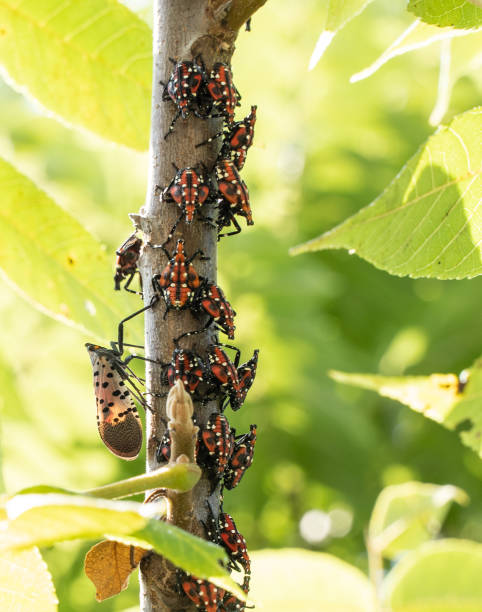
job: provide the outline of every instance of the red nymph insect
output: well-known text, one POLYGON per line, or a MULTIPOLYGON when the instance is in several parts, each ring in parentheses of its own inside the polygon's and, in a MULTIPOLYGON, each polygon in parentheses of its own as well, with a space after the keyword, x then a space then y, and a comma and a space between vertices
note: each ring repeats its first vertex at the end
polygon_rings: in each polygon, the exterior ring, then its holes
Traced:
POLYGON ((223 116, 224 116, 229 124, 233 123, 235 110, 236 106, 240 105, 239 101, 241 97, 234 84, 231 71, 228 65, 224 63, 218 62, 213 67, 207 80, 206 87, 212 102, 212 107, 223 116))
POLYGON ((230 233, 219 234, 218 238, 239 233, 241 229, 234 215, 242 216, 246 218, 247 225, 253 225, 252 213, 249 200, 249 193, 246 185, 241 178, 234 162, 228 159, 221 159, 216 163, 215 170, 220 198, 218 200, 218 211, 219 211, 217 223, 219 231, 228 226, 232 223, 236 229, 230 233))
POLYGON ((217 327, 227 335, 229 339, 234 339, 234 334, 235 330, 234 319, 236 312, 232 309, 231 305, 227 300, 221 288, 213 283, 207 283, 202 286, 200 294, 199 303, 200 307, 208 314, 215 323, 217 327))
POLYGON ((246 161, 247 151, 253 142, 254 134, 254 128, 256 121, 256 114, 257 106, 252 106, 250 114, 240 121, 234 123, 205 141, 199 143, 196 147, 202 146, 223 135, 223 142, 219 158, 231 159, 239 171, 242 169, 246 161))
POLYGON ((171 255, 164 249, 167 257, 170 257, 169 261, 161 273, 154 275, 152 282, 155 293, 163 295, 167 307, 164 317, 170 309, 181 310, 191 307, 202 281, 191 262, 199 255, 203 260, 202 251, 196 251, 191 257, 187 258, 184 249, 184 240, 178 239, 176 249, 171 255))
POLYGON ((206 425, 199 433, 199 440, 198 463, 213 469, 215 478, 218 479, 222 477, 227 466, 233 450, 234 444, 234 436, 230 428, 227 418, 223 414, 213 413, 210 416, 206 425))
POLYGON ((194 396, 199 385, 204 380, 206 367, 200 357, 191 351, 179 348, 175 348, 173 354, 172 359, 167 368, 167 382, 171 388, 178 379, 182 380, 186 391, 194 396))
POLYGON ((221 589, 206 580, 202 580, 198 579, 193 576, 182 573, 179 580, 181 588, 186 595, 196 606, 199 610, 203 610, 207 612, 218 612, 219 607, 224 597, 225 593, 224 589, 221 589))
POLYGON ((114 280, 115 284, 115 290, 120 290, 122 281, 127 278, 127 281, 124 286, 124 289, 133 293, 138 293, 128 288, 137 271, 137 265, 142 244, 142 240, 134 233, 116 250, 116 264, 114 280))
POLYGON ((238 437, 235 442, 235 446, 224 477, 224 485, 229 490, 235 488, 239 483, 247 469, 251 466, 253 459, 256 440, 256 425, 250 425, 250 432, 238 437))
POLYGON ((172 131, 177 120, 181 115, 183 119, 188 117, 191 111, 198 116, 202 116, 196 108, 197 104, 197 100, 201 85, 204 79, 204 69, 195 61, 179 61, 171 60, 175 65, 168 81, 164 86, 162 97, 165 102, 170 100, 176 105, 177 111, 165 136, 165 140, 172 131))
POLYGON ((237 395, 236 409, 231 401, 231 403, 233 410, 237 409, 244 403, 246 396, 254 381, 256 375, 259 351, 256 349, 251 359, 237 368, 239 383, 239 392, 237 395))

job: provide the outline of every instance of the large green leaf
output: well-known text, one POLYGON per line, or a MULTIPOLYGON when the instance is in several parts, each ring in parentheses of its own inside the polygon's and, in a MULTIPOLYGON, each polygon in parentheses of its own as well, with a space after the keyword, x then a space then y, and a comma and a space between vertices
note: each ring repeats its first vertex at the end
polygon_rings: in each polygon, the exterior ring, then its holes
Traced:
POLYGON ((417 551, 406 554, 388 575, 382 589, 384 603, 391 612, 480 612, 482 608, 482 582, 480 578, 482 571, 482 544, 466 540, 447 539, 423 544, 417 551))
POLYGON ((3 551, 0 556, 0 609, 4 611, 27 612, 54 612, 57 608, 57 600, 51 577, 46 565, 37 549, 14 551, 3 551))
POLYGON ((117 322, 128 314, 132 308, 125 292, 115 295, 113 291, 112 266, 101 244, 76 221, 33 183, 7 162, 0 159, 0 187, 2 194, 2 206, 0 212, 0 269, 20 294, 42 311, 63 322, 75 326, 100 338, 110 338, 115 331, 117 322))
POLYGON ((387 486, 377 498, 370 520, 368 535, 370 549, 380 555, 392 559, 409 550, 414 549, 422 543, 436 536, 439 532, 451 504, 455 501, 459 503, 467 503, 468 497, 464 491, 451 485, 438 485, 416 482, 409 482, 398 485, 387 486))
POLYGON ((239 597, 244 598, 243 593, 218 562, 227 562, 226 554, 221 548, 163 521, 157 520, 160 513, 164 514, 165 504, 141 504, 58 494, 27 494, 14 497, 7 503, 8 527, 2 532, 0 551, 22 550, 36 546, 49 546, 64 540, 107 538, 147 549, 153 549, 176 565, 201 578, 205 578, 217 585, 237 593, 239 597))
POLYGON ((482 457, 482 359, 478 359, 472 367, 464 372, 464 377, 468 379, 467 383, 461 391, 459 380, 454 374, 435 374, 425 377, 394 377, 366 374, 353 374, 335 371, 330 372, 330 376, 338 382, 376 391, 381 395, 399 401, 414 410, 452 430, 457 429, 463 443, 470 447, 482 457))
POLYGON ((309 70, 314 68, 338 31, 365 8, 372 0, 327 0, 323 5, 323 28, 309 62, 309 70))
POLYGON ((367 577, 358 569, 330 555, 298 549, 284 549, 280 550, 263 550, 252 553, 252 576, 250 597, 263 612, 292 612, 299 609, 305 612, 371 612, 375 609, 373 589, 367 577))
POLYGON ((466 0, 409 0, 408 9, 410 11, 427 23, 443 27, 468 28, 474 28, 482 25, 482 8, 478 8, 472 3, 466 0))
POLYGON ((480 145, 482 130, 482 108, 478 107, 455 118, 450 126, 439 129, 421 148, 386 189, 373 203, 325 234, 291 250, 291 254, 335 248, 345 248, 394 275, 446 279, 470 278, 482 273, 482 149, 480 145))
POLYGON ((83 126, 110 140, 141 150, 148 147, 152 61, 152 37, 150 28, 133 13, 114 0, 84 0, 80 2, 60 2, 56 0, 4 0, 0 5, 0 21, 2 25, 0 40, 0 60, 12 81, 19 87, 30 94, 51 111, 70 122, 83 126))

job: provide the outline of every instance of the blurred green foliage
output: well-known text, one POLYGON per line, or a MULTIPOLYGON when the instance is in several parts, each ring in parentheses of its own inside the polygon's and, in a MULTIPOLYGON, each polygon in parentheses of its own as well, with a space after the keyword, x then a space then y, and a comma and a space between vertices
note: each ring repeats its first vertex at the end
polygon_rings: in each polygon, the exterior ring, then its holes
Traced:
MULTIPOLYGON (((308 62, 319 33, 322 11, 316 0, 299 3, 280 0, 268 2, 253 19, 251 33, 240 32, 233 64, 236 83, 244 98, 240 115, 258 103, 257 133, 243 174, 250 191, 256 226, 220 243, 220 284, 236 309, 239 344, 244 351, 260 348, 259 375, 244 408, 231 419, 240 433, 256 422, 259 434, 254 465, 240 487, 226 495, 224 509, 234 516, 250 547, 304 547, 331 553, 366 570, 367 561, 362 537, 376 496, 383 486, 411 480, 456 485, 469 493, 471 505, 451 510, 443 534, 482 541, 482 463, 454 434, 389 400, 355 389, 338 386, 325 375, 327 370, 378 372, 389 375, 458 372, 479 357, 482 322, 480 318, 481 282, 396 279, 343 252, 312 254, 290 259, 287 249, 328 229, 374 199, 433 130, 427 121, 436 98, 439 44, 393 60, 371 78, 351 86, 348 77, 369 65, 412 21, 402 1, 379 0, 341 30, 314 71, 307 73, 308 62), (318 544, 307 544, 297 526, 305 511, 316 509, 328 512, 339 507, 353 514, 351 530, 342 538, 328 537, 318 544)), ((81 490, 142 472, 142 461, 123 463, 107 452, 97 435, 90 363, 83 344, 91 339, 35 311, 5 283, 1 295, 1 415, 5 486, 11 492, 40 482, 81 490)), ((0 151, 105 243, 111 255, 132 229, 126 213, 138 210, 145 196, 147 155, 119 148, 41 115, 35 106, 3 84, 0 90, 1 127, 0 151)), ((121 610, 137 604, 136 579, 121 596, 97 605, 93 588, 83 574, 83 557, 90 544, 67 543, 43 552, 54 578, 61 611, 121 610)), ((480 103, 480 82, 467 75, 456 83, 447 119, 480 103)))

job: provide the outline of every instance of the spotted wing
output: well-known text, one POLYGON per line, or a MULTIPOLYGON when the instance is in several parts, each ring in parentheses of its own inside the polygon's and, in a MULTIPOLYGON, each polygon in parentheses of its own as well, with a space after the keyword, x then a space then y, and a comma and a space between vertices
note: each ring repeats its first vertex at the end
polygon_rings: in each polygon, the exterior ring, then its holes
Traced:
POLYGON ((91 344, 89 350, 93 367, 93 378, 97 409, 97 423, 100 436, 103 442, 112 453, 127 460, 135 459, 138 455, 142 446, 143 435, 141 422, 136 407, 124 378, 115 366, 115 357, 109 358, 108 349, 98 352, 91 344))

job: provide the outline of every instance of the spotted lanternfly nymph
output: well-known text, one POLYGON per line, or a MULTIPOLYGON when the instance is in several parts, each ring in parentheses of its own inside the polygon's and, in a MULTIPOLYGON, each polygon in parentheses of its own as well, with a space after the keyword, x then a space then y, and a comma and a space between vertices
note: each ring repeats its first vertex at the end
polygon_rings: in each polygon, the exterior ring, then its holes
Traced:
MULTIPOLYGON (((201 285, 202 279, 197 273, 192 263, 193 259, 198 256, 202 256, 202 251, 196 251, 191 257, 187 258, 184 249, 184 240, 180 239, 177 242, 177 246, 168 263, 160 274, 156 274, 152 280, 153 287, 155 292, 163 296, 167 307, 164 317, 170 309, 182 310, 190 307, 201 285)), ((169 254, 165 251, 168 258, 169 254)))
POLYGON ((127 281, 124 286, 124 289, 133 293, 137 293, 128 288, 137 271, 137 265, 142 244, 142 240, 134 233, 116 250, 116 270, 114 278, 115 286, 115 290, 120 290, 122 281, 127 278, 127 281))
POLYGON ((195 61, 180 61, 170 60, 175 64, 173 70, 167 83, 164 87, 162 98, 165 101, 171 100, 176 105, 177 111, 172 121, 168 131, 164 137, 166 139, 168 135, 172 132, 175 124, 180 116, 184 119, 188 117, 191 111, 198 116, 203 117, 196 109, 198 95, 204 79, 204 69, 195 61))
POLYGON ((196 147, 202 146, 223 135, 223 142, 219 158, 231 159, 239 171, 243 168, 246 160, 247 151, 252 144, 254 136, 254 128, 256 121, 256 114, 257 106, 252 106, 250 114, 246 116, 243 120, 237 122, 203 142, 199 143, 196 147))
POLYGON ((231 223, 235 226, 236 230, 228 233, 219 234, 218 238, 225 236, 234 235, 242 231, 236 219, 235 214, 246 218, 247 225, 253 225, 252 213, 249 200, 249 193, 246 185, 241 178, 234 162, 228 159, 222 159, 216 164, 215 169, 218 186, 218 190, 220 197, 218 200, 218 218, 217 223, 219 232, 224 227, 228 227, 231 223))
POLYGON ((200 357, 191 351, 179 348, 175 348, 173 354, 171 362, 167 367, 167 380, 170 387, 174 386, 175 382, 179 379, 183 382, 186 391, 194 396, 199 385, 204 379, 206 367, 200 357))
POLYGON ((198 579, 191 575, 188 575, 182 572, 179 578, 180 587, 186 595, 196 606, 199 610, 203 610, 207 612, 217 612, 225 594, 224 590, 205 580, 198 579))
POLYGON ((248 554, 246 542, 244 537, 237 529, 233 518, 228 513, 221 513, 219 517, 219 537, 222 544, 228 553, 231 561, 234 565, 234 569, 238 569, 237 564, 241 565, 244 571, 245 575, 250 575, 251 571, 251 562, 248 554))
POLYGON ((226 120, 229 124, 233 124, 235 110, 236 106, 240 106, 239 101, 241 97, 234 84, 231 71, 228 65, 224 63, 219 62, 214 65, 207 82, 206 87, 211 99, 212 107, 227 119, 226 120))
POLYGON ((251 466, 253 459, 256 440, 256 425, 250 425, 250 432, 242 435, 236 439, 234 449, 225 474, 224 481, 225 487, 230 490, 236 487, 239 483, 247 469, 251 466))
POLYGON ((234 435, 231 430, 227 419, 223 414, 213 413, 210 416, 206 425, 199 433, 199 442, 198 461, 201 465, 205 465, 214 470, 216 479, 222 478, 233 450, 234 444, 234 435))
POLYGON ((235 397, 239 390, 239 380, 236 368, 237 364, 232 362, 224 350, 218 345, 209 345, 207 348, 207 354, 209 362, 210 376, 212 386, 221 391, 225 398, 221 407, 222 411, 225 407, 227 398, 235 397))
POLYGON ((145 406, 145 401, 143 397, 132 384, 126 362, 121 359, 117 351, 88 343, 86 345, 93 367, 93 377, 97 408, 97 425, 101 439, 110 451, 117 456, 130 460, 137 457, 141 449, 143 437, 141 421, 131 394, 125 383, 129 382, 133 386, 136 399, 145 406))
POLYGON ((200 306, 211 318, 215 323, 217 327, 227 335, 229 339, 234 339, 235 326, 233 321, 236 314, 227 300, 221 288, 213 283, 205 283, 201 289, 199 301, 200 306))
POLYGON ((239 383, 239 393, 237 394, 236 401, 231 403, 233 410, 237 409, 244 403, 246 396, 254 381, 256 374, 258 360, 259 350, 256 349, 251 359, 237 368, 239 383))

